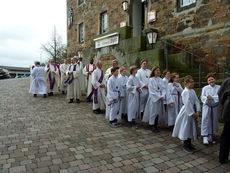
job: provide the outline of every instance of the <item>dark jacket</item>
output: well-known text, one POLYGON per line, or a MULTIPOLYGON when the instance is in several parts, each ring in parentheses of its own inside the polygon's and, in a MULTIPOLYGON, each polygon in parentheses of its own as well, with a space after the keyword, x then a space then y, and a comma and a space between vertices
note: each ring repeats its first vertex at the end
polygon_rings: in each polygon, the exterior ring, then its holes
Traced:
POLYGON ((230 122, 230 78, 226 78, 228 79, 225 79, 221 86, 221 88, 220 88, 218 93, 219 99, 219 103, 222 105, 221 116, 223 118, 224 122, 230 122))

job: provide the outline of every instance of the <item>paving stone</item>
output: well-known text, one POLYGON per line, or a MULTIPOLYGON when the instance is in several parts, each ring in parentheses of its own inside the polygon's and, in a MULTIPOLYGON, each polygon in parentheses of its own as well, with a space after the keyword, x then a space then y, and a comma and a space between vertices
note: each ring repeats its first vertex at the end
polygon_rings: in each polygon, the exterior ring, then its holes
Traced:
MULTIPOLYGON (((182 148, 183 144, 179 140, 170 137, 172 132, 163 128, 159 134, 154 134, 146 128, 147 124, 142 124, 138 119, 139 128, 131 131, 126 122, 120 121, 121 127, 112 130, 103 114, 96 116, 92 113, 92 105, 83 101, 79 104, 67 104, 66 95, 56 94, 52 97, 43 98, 39 96, 35 98, 28 93, 30 83, 29 79, 12 79, 10 80, 0 80, 1 91, 0 94, 1 115, 0 120, 0 172, 31 172, 49 173, 62 171, 70 173, 75 172, 88 172, 92 173, 113 172, 133 172, 137 173, 146 172, 197 172, 195 173, 203 172, 216 173, 229 172, 230 168, 229 164, 224 165, 218 164, 218 158, 219 144, 206 147, 202 145, 202 141, 199 140, 193 143, 199 151, 192 154, 185 153, 182 148)), ((222 123, 219 128, 223 128, 222 123)), ((221 136, 218 133, 217 137, 221 136)))

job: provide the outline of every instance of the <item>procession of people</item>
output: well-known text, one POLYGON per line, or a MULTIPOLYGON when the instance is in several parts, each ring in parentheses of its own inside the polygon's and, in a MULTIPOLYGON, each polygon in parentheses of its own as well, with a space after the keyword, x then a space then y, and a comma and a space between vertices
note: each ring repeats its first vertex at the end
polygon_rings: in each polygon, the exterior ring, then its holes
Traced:
POLYGON ((192 76, 188 75, 183 78, 184 84, 179 84, 179 73, 171 73, 166 69, 163 73, 163 80, 161 77, 161 69, 157 66, 153 67, 152 70, 147 69, 148 65, 148 60, 142 60, 140 64, 140 69, 136 66, 131 66, 128 70, 124 67, 120 67, 117 60, 112 61, 112 67, 108 68, 104 74, 101 61, 94 63, 93 57, 84 68, 82 61, 77 56, 73 56, 69 65, 66 59, 62 65, 56 64, 52 58, 45 68, 41 67, 39 62, 36 62, 31 71, 32 79, 30 91, 36 98, 37 95, 52 96, 60 92, 66 95, 69 104, 76 102, 78 104, 82 101, 92 102, 92 110, 94 114, 105 114, 105 118, 108 120, 111 127, 120 127, 119 120, 123 119, 128 122, 131 128, 138 128, 138 123, 148 123, 149 128, 155 133, 159 133, 161 127, 168 126, 172 131, 172 137, 176 137, 183 141, 183 149, 187 152, 191 153, 196 150, 191 140, 196 140, 201 134, 204 145, 213 144, 217 141, 215 137, 218 129, 218 122, 219 102, 223 106, 222 113, 224 120, 224 129, 221 136, 220 153, 219 163, 227 163, 230 144, 230 139, 229 135, 230 131, 229 125, 230 119, 229 111, 230 103, 230 80, 229 78, 224 81, 222 86, 216 85, 216 76, 212 74, 207 75, 207 86, 203 87, 200 99, 202 103, 202 111, 201 109, 200 102, 194 90, 194 80, 192 76), (201 125, 200 130, 198 124, 198 116, 202 113, 201 125), (87 97, 83 98, 82 93, 85 91, 87 97), (126 75, 129 69, 130 76, 126 75))

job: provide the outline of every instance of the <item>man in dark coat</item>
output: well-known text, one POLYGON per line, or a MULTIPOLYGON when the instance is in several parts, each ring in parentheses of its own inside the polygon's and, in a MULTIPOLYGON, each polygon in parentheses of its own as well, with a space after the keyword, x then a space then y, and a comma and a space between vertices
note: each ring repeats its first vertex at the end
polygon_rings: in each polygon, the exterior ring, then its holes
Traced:
POLYGON ((218 93, 219 97, 219 102, 222 106, 221 118, 222 117, 224 121, 224 127, 223 131, 221 135, 220 143, 219 162, 223 164, 228 162, 229 151, 230 147, 230 78, 228 78, 224 80, 218 93))

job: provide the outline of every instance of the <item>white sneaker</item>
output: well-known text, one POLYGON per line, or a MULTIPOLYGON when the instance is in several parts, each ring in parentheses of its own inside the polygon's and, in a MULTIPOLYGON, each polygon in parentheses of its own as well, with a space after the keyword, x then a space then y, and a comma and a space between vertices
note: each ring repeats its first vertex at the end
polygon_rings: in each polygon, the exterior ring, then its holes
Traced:
POLYGON ((209 144, 208 137, 203 137, 203 143, 204 145, 208 145, 209 144))

